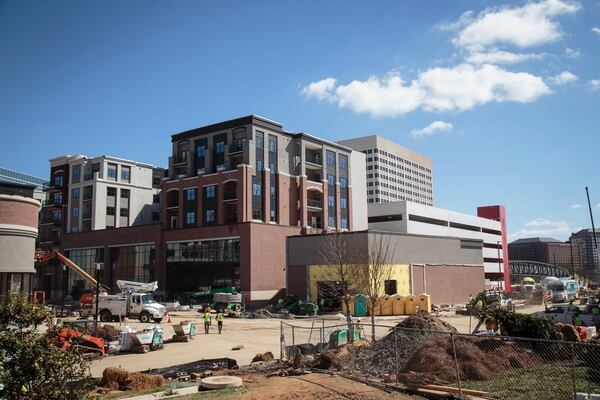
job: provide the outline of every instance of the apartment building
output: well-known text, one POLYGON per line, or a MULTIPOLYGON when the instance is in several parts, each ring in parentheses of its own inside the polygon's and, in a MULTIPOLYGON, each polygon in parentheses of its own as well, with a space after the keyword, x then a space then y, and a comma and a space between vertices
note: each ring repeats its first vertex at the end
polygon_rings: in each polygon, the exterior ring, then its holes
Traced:
POLYGON ((59 239, 61 232, 68 233, 140 225, 160 222, 160 186, 164 173, 164 169, 133 161, 107 156, 102 156, 91 158, 80 155, 74 156, 62 156, 50 160, 51 168, 51 176, 48 199, 42 221, 42 226, 50 225, 51 235, 43 237, 53 242, 53 238, 59 239))
POLYGON ((482 253, 486 288, 500 287, 510 291, 510 279, 506 227, 505 206, 486 206, 477 208, 477 215, 471 215, 429 206, 407 201, 400 201, 386 204, 368 204, 368 216, 369 228, 384 231, 432 236, 439 236, 479 240, 483 241, 482 253))
POLYGON ((571 239, 575 245, 580 246, 581 252, 580 261, 584 270, 597 272, 600 271, 600 256, 598 247, 596 247, 596 242, 600 240, 600 229, 596 229, 594 236, 594 231, 590 228, 586 228, 571 234, 571 239))
POLYGON ((432 165, 431 159, 397 144, 378 135, 372 135, 337 142, 343 145, 349 147, 366 155, 366 170, 368 203, 383 203, 404 200, 426 205, 433 206, 432 165))
MULTIPOLYGON (((168 174, 161 179, 161 199, 160 224, 124 226, 115 222, 115 229, 72 230, 61 238, 60 249, 88 272, 94 272, 94 263, 102 263, 101 281, 112 288, 117 279, 142 280, 158 280, 160 292, 169 297, 211 288, 235 286, 254 303, 269 300, 285 289, 286 236, 336 230, 361 230, 367 228, 365 166, 365 156, 347 147, 305 133, 287 132, 281 124, 259 116, 251 115, 174 134, 171 138, 172 154, 169 158, 168 174)), ((79 207, 83 207, 83 194, 86 183, 68 180, 69 187, 55 193, 71 197, 75 188, 81 189, 79 207)), ((95 172, 99 179, 106 181, 108 166, 114 160, 107 160, 95 172)), ((85 290, 85 283, 70 276, 67 290, 71 292, 74 286, 85 290)), ((67 163, 60 172, 66 177, 73 176, 73 163, 67 163)), ((62 201, 72 218, 74 203, 62 201)), ((120 162, 115 173, 109 172, 121 183, 120 162)), ((62 278, 57 278, 51 286, 60 288, 62 278)), ((106 182, 107 187, 117 187, 115 181, 106 182)))

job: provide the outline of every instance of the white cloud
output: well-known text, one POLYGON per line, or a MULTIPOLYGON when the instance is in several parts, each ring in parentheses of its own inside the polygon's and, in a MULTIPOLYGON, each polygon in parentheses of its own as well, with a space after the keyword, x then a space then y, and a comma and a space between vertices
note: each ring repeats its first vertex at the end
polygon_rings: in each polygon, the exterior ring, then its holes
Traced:
POLYGON ((508 44, 523 48, 541 45, 555 42, 563 36, 560 24, 555 20, 557 16, 576 13, 581 7, 579 3, 561 0, 545 0, 535 3, 528 3, 521 7, 509 7, 489 8, 480 13, 474 18, 470 14, 468 22, 463 20, 463 24, 456 23, 455 27, 462 27, 453 41, 457 46, 473 51, 500 44, 508 44))
POLYGON ((582 207, 582 205, 580 204, 572 204, 571 206, 570 204, 570 209, 578 209, 582 207))
POLYGON ((371 77, 365 81, 355 80, 347 84, 336 85, 336 79, 330 78, 309 84, 301 92, 306 95, 321 100, 330 100, 338 104, 339 108, 348 108, 357 113, 368 113, 375 117, 394 117, 419 109, 430 111, 462 111, 494 101, 499 102, 511 101, 524 103, 531 102, 551 92, 541 77, 523 72, 512 72, 496 66, 487 64, 476 66, 469 64, 461 64, 450 68, 439 67, 427 69, 410 82, 404 81, 398 73, 390 74, 383 78, 371 77))
POLYGON ((578 49, 566 48, 565 51, 565 55, 570 58, 577 58, 580 56, 580 52, 578 49))
POLYGON ((591 29, 592 31, 598 34, 600 34, 600 27, 595 27, 591 29))
POLYGON ((564 220, 553 220, 546 218, 537 218, 524 224, 522 228, 513 233, 509 234, 509 242, 520 238, 539 237, 551 237, 562 240, 565 240, 569 237, 571 233, 580 229, 579 227, 574 227, 564 220))
POLYGON ((497 51, 485 52, 477 52, 469 54, 466 58, 466 61, 471 63, 478 64, 486 63, 495 64, 513 64, 534 59, 540 59, 544 56, 542 54, 526 53, 514 53, 506 51, 497 51))
POLYGON ((331 92, 334 87, 336 83, 336 79, 332 78, 327 78, 320 81, 312 83, 307 86, 302 90, 302 94, 304 94, 308 97, 313 97, 319 100, 329 100, 331 97, 331 92))
POLYGON ((414 138, 422 138, 428 136, 434 135, 438 133, 450 132, 453 130, 453 126, 451 123, 443 121, 434 121, 425 127, 421 129, 415 129, 410 132, 410 135, 414 138))
POLYGON ((553 76, 547 79, 551 82, 556 85, 564 85, 577 81, 579 78, 574 74, 568 71, 563 71, 563 72, 557 75, 553 76))
POLYGON ((592 79, 594 80, 589 80, 588 83, 592 91, 600 90, 600 79, 592 79))

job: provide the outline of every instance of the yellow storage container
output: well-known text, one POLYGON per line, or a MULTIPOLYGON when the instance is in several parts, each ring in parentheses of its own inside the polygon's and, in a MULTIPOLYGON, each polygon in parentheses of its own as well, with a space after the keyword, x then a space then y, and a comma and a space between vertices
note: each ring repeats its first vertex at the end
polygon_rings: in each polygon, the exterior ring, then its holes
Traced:
POLYGON ((431 296, 427 294, 423 293, 418 296, 418 307, 420 311, 426 311, 431 314, 432 305, 431 307, 431 296))
POLYGON ((416 313, 417 311, 417 297, 413 295, 410 295, 405 297, 405 314, 407 315, 411 315, 416 313))
MULTIPOLYGON (((350 309, 350 313, 353 317, 354 315, 354 296, 348 296, 348 304, 350 309)), ((342 313, 345 315, 347 315, 346 301, 344 300, 342 300, 342 313)))
POLYGON ((405 311, 405 305, 404 301, 403 296, 397 294, 391 297, 392 308, 392 311, 393 315, 404 315, 405 311))
POLYGON ((381 315, 386 316, 394 315, 393 314, 393 301, 391 296, 387 295, 385 295, 381 300, 380 305, 381 303, 381 315))

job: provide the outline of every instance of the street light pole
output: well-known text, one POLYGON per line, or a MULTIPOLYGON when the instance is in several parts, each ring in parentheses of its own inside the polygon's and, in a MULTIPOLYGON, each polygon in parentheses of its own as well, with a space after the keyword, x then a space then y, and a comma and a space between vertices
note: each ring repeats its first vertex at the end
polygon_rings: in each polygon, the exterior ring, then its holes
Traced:
POLYGON ((598 244, 597 240, 596 233, 593 216, 590 199, 589 194, 588 187, 585 187, 588 205, 591 222, 592 226, 592 230, 594 245, 595 252, 597 257, 598 257, 598 244))
POLYGON ((96 263, 96 289, 95 310, 95 316, 94 325, 95 329, 94 334, 97 335, 98 329, 98 321, 99 301, 99 293, 100 289, 99 280, 99 273, 101 269, 102 265, 102 263, 96 263))

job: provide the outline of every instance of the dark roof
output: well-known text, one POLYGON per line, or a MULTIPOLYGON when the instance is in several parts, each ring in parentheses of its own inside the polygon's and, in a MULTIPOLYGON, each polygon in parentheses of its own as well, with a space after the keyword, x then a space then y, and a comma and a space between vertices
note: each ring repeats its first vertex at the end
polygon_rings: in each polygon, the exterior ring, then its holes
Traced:
POLYGON ((514 244, 519 244, 538 243, 565 243, 561 241, 553 238, 540 237, 536 237, 534 238, 525 238, 516 240, 510 243, 511 245, 514 244))
POLYGON ((0 182, 0 194, 17 195, 27 197, 33 197, 33 193, 36 187, 35 185, 31 184, 26 184, 7 182, 0 182))
POLYGON ((252 124, 283 133, 283 125, 277 122, 253 114, 250 115, 213 124, 197 128, 172 135, 172 142, 198 136, 204 134, 213 133, 217 131, 230 129, 246 125, 252 124))

